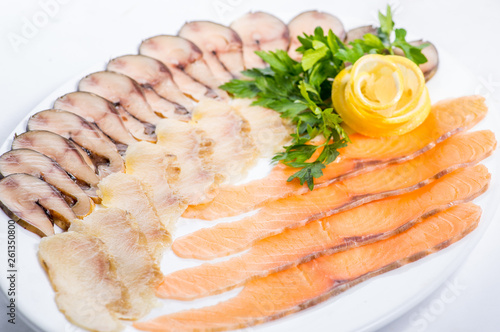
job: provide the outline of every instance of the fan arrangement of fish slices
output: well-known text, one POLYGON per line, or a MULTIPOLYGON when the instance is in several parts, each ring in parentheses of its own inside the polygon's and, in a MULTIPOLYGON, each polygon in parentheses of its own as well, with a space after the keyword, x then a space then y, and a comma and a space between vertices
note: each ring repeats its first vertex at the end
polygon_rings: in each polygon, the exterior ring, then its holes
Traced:
MULTIPOLYGON (((266 65, 253 51, 284 49, 297 60, 298 34, 311 33, 317 25, 333 30, 341 39, 350 40, 374 29, 366 26, 346 32, 341 22, 330 14, 313 11, 300 14, 287 25, 272 15, 263 12, 249 13, 228 26, 202 21, 185 23, 177 35, 160 35, 141 42, 138 55, 127 55, 111 60, 105 70, 88 75, 79 82, 77 91, 57 98, 52 108, 30 116, 25 133, 15 136, 11 150, 0 157, 0 203, 8 215, 29 230, 41 236, 38 257, 55 290, 55 302, 70 322, 90 331, 119 331, 131 320, 135 328, 146 331, 213 331, 237 329, 277 319, 317 304, 362 281, 414 261, 454 243, 472 231, 480 221, 481 209, 470 201, 485 192, 491 179, 487 168, 477 164, 493 152, 497 143, 491 130, 469 132, 488 112, 482 97, 472 96, 437 102, 425 122, 417 129, 398 137, 370 138, 355 133, 336 161, 326 167, 314 190, 286 180, 295 170, 278 163, 266 177, 238 185, 259 158, 269 158, 288 142, 292 128, 276 111, 250 105, 252 100, 233 100, 218 86, 241 75, 243 69, 266 65), (139 320, 164 299, 191 300, 221 293, 243 285, 243 290, 233 297, 212 306, 178 312, 145 321, 139 320), (232 222, 223 221, 173 240, 179 217, 198 219, 199 223, 255 211, 232 222), (182 258, 205 260, 204 264, 163 275, 159 264, 166 249, 182 258)), ((429 80, 437 67, 437 54, 428 54, 431 65, 422 69, 429 80)))

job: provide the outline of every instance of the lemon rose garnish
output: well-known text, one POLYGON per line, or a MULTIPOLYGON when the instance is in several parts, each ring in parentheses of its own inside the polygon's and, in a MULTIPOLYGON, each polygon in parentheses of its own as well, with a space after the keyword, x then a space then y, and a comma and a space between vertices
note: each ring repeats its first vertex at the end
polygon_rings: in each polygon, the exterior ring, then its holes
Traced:
POLYGON ((401 135, 410 131, 422 124, 430 112, 431 104, 423 73, 413 61, 401 56, 370 54, 362 57, 352 66, 341 71, 335 79, 332 88, 332 100, 335 109, 349 127, 361 134, 372 137, 391 136, 401 135))

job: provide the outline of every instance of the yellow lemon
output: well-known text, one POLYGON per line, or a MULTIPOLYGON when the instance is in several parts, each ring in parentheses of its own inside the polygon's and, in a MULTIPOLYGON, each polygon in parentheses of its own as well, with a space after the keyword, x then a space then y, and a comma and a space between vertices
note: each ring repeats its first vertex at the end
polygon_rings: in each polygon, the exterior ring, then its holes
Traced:
POLYGON ((367 136, 376 137, 401 135, 410 131, 419 126, 429 114, 431 108, 431 104, 423 73, 415 63, 405 57, 386 55, 370 54, 362 57, 352 66, 341 71, 334 80, 332 91, 333 106, 342 118, 345 124, 357 132, 367 136))

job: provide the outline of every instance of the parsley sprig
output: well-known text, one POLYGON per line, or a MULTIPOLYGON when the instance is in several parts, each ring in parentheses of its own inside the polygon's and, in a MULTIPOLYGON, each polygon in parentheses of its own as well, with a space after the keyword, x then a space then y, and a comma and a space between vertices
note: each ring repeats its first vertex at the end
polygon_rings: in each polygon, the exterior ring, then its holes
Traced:
POLYGON ((288 182, 298 178, 301 185, 306 183, 311 191, 314 187, 314 179, 322 176, 324 167, 338 157, 340 149, 346 146, 351 141, 341 125, 342 120, 332 107, 331 94, 333 79, 348 65, 354 63, 365 54, 394 54, 394 47, 400 48, 408 58, 418 65, 427 61, 421 50, 428 45, 413 46, 406 41, 406 29, 394 29, 391 7, 387 6, 386 14, 379 13, 380 26, 375 34, 365 34, 362 39, 357 39, 346 45, 330 30, 326 35, 321 27, 316 28, 313 35, 298 36, 301 46, 296 50, 303 55, 300 63, 292 59, 286 51, 279 50, 267 52, 261 51, 255 52, 270 66, 264 69, 254 68, 241 72, 248 79, 242 80, 232 80, 220 87, 238 98, 255 98, 253 105, 263 106, 279 112, 283 118, 290 119, 296 126, 290 145, 284 147, 285 151, 275 155, 273 161, 283 163, 288 166, 301 169, 288 178, 288 182), (311 144, 311 140, 320 135, 324 138, 319 144, 311 144), (313 156, 317 156, 313 161, 313 156))
POLYGON ((378 14, 380 25, 377 30, 377 35, 369 34, 365 34, 362 39, 357 39, 349 43, 351 47, 340 51, 338 55, 341 59, 354 64, 359 58, 365 54, 394 54, 394 48, 400 48, 406 57, 419 65, 428 61, 421 51, 430 44, 426 43, 417 46, 413 45, 406 41, 406 30, 401 28, 394 29, 394 24, 391 7, 387 5, 386 16, 380 12, 378 14))

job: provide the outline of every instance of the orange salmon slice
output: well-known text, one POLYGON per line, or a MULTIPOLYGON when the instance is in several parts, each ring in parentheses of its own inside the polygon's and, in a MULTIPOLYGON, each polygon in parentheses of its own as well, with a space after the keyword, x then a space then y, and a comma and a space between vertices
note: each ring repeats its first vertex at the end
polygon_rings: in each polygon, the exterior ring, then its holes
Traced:
POLYGON ((444 210, 452 206, 472 200, 484 192, 487 188, 491 177, 486 167, 481 164, 473 167, 457 170, 424 187, 409 193, 366 204, 321 220, 314 221, 305 226, 282 233, 255 243, 250 250, 241 255, 219 263, 207 264, 174 272, 166 276, 156 292, 158 297, 186 300, 217 294, 243 284, 251 280, 291 267, 318 257, 384 239, 402 232, 426 217, 444 210))
POLYGON ((247 327, 267 322, 304 309, 323 301, 357 284, 370 278, 412 262, 442 249, 459 240, 476 228, 481 216, 481 208, 471 203, 465 203, 436 214, 417 224, 408 230, 391 238, 331 255, 318 258, 308 262, 248 283, 239 294, 228 300, 209 307, 189 310, 162 316, 149 321, 133 323, 135 328, 146 331, 220 331, 247 327))
POLYGON ((413 191, 459 168, 473 165, 491 154, 496 146, 495 136, 491 131, 485 130, 451 137, 434 148, 409 161, 393 165, 341 181, 305 194, 292 196, 266 204, 254 215, 232 222, 220 223, 212 227, 202 229, 179 238, 173 243, 172 248, 177 255, 184 258, 194 258, 206 260, 233 254, 248 248, 259 240, 281 233, 285 230, 299 227, 311 222, 355 207, 372 201, 413 191))
MULTIPOLYGON (((316 181, 316 188, 329 185, 333 182, 337 181, 382 167, 390 163, 401 162, 411 159, 432 148, 437 144, 453 135, 471 128, 484 118, 488 110, 482 96, 468 96, 455 99, 442 101, 435 104, 429 116, 421 126, 411 132, 404 135, 395 137, 371 138, 356 134, 350 136, 352 143, 342 150, 336 162, 328 165, 323 171, 324 175, 316 181)), ((191 206, 184 212, 183 217, 212 220, 224 217, 233 216, 250 211, 265 203, 296 194, 301 194, 310 191, 306 186, 301 186, 297 181, 287 182, 287 178, 298 170, 279 163, 266 178, 257 180, 241 185, 232 185, 221 188, 217 196, 209 203, 191 206)))

